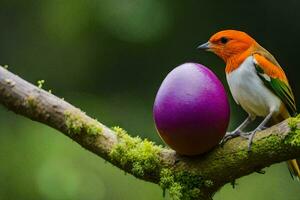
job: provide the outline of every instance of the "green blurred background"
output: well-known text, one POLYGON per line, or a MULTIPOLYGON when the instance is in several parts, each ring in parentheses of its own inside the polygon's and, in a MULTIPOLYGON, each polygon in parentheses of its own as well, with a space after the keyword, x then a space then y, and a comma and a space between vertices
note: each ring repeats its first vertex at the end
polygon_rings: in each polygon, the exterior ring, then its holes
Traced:
MULTIPOLYGON (((300 99, 300 81, 298 77, 299 65, 297 48, 300 44, 299 1, 295 0, 285 1, 232 1, 190 0, 184 1, 132 0, 0 0, 0 63, 9 65, 11 71, 34 83, 41 79, 46 80, 44 89, 52 89, 53 93, 81 108, 89 114, 109 126, 119 125, 133 134, 148 138, 162 144, 155 131, 152 118, 152 107, 156 92, 163 79, 170 70, 181 63, 193 61, 202 63, 210 67, 223 82, 226 87, 224 72, 224 63, 213 55, 197 51, 195 46, 206 41, 211 34, 222 29, 240 29, 249 33, 274 54, 285 69, 295 92, 296 99, 300 99)), ((43 199, 50 200, 78 199, 97 200, 107 199, 112 200, 142 200, 163 199, 161 189, 156 185, 138 180, 83 149, 74 142, 52 129, 14 114, 1 107, 0 114, 0 200, 20 199, 27 200, 43 199)), ((228 184, 215 195, 215 200, 227 200, 232 199, 255 200, 300 200, 300 183, 291 179, 284 163, 267 167, 265 175, 253 174, 237 180, 238 186, 234 189, 228 184)), ((245 113, 235 105, 229 93, 231 104, 231 129, 243 120, 245 113)))

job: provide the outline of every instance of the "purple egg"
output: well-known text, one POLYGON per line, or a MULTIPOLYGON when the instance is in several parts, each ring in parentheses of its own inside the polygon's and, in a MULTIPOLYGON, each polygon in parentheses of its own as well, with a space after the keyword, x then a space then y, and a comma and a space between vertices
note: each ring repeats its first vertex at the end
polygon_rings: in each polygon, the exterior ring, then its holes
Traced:
POLYGON ((185 155, 195 155, 204 153, 216 146, 225 134, 228 126, 230 115, 230 109, 228 99, 223 85, 214 73, 206 67, 200 64, 194 63, 186 63, 177 67, 170 72, 164 80, 161 85, 156 96, 153 111, 156 127, 161 137, 167 145, 180 154, 185 155))

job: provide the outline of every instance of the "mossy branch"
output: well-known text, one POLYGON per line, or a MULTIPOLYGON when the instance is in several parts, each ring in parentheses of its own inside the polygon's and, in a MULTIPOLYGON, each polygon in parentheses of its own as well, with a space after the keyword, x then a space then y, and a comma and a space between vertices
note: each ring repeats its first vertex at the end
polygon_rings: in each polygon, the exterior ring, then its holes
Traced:
POLYGON ((0 103, 16 113, 24 116, 52 127, 69 137, 86 149, 94 153, 123 170, 135 176, 140 179, 152 182, 158 184, 162 187, 163 191, 167 190, 174 200, 205 199, 211 199, 214 193, 225 184, 232 182, 238 178, 260 170, 269 165, 291 159, 296 157, 300 157, 300 131, 299 126, 300 122, 300 118, 291 118, 257 134, 255 138, 251 154, 248 152, 247 141, 240 138, 233 139, 228 142, 222 147, 217 147, 210 152, 204 155, 192 157, 185 157, 177 155, 174 151, 156 145, 152 142, 138 137, 131 137, 122 129, 118 127, 110 129, 96 120, 91 118, 81 111, 65 101, 29 83, 8 71, 8 70, 0 66, 0 103))

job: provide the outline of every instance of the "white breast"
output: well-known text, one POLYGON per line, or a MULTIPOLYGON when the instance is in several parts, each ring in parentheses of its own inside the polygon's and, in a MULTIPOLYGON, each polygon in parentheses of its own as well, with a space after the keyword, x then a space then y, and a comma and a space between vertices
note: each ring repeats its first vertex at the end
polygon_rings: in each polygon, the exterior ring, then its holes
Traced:
POLYGON ((279 112, 281 101, 275 94, 266 87, 262 81, 258 76, 255 68, 252 56, 249 56, 239 67, 230 73, 226 75, 227 81, 233 97, 237 103, 241 105, 242 108, 248 113, 254 116, 261 116, 263 117, 267 115, 271 112, 279 112))

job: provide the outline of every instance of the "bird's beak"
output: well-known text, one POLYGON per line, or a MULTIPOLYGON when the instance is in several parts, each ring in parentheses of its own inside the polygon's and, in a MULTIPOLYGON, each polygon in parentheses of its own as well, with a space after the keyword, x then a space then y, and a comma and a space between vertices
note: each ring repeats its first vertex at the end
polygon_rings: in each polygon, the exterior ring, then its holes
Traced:
POLYGON ((209 41, 205 43, 198 46, 197 49, 209 51, 211 47, 211 43, 209 41))

